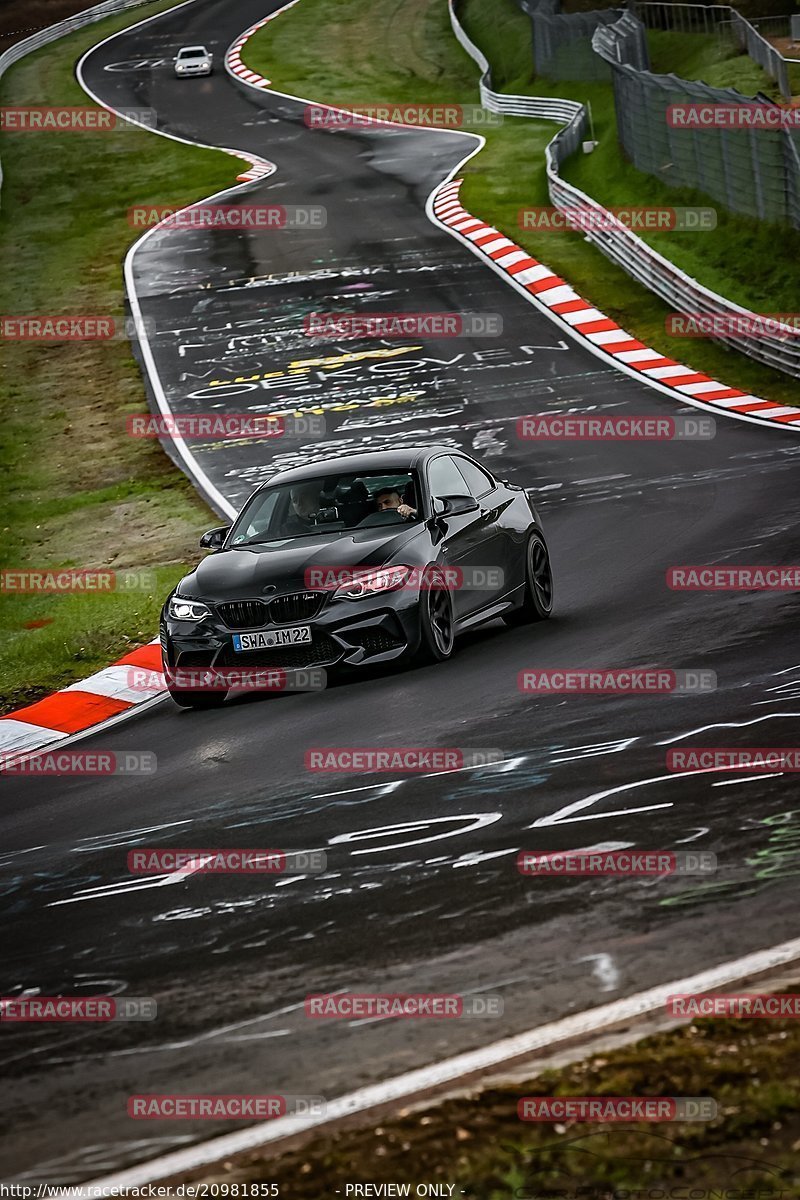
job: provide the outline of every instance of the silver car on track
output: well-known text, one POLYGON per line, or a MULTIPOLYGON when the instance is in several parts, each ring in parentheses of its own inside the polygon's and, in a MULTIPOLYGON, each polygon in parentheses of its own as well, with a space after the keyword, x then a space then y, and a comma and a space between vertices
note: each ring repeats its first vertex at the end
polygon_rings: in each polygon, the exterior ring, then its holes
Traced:
POLYGON ((180 78, 192 76, 204 76, 211 75, 213 70, 213 54, 202 46, 193 46, 180 49, 175 59, 174 68, 176 76, 180 78))

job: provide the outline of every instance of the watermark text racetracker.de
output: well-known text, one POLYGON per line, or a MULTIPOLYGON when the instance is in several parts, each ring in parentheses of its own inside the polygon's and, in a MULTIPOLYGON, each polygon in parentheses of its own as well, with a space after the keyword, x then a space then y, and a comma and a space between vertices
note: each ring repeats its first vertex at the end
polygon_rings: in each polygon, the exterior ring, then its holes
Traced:
POLYGON ((86 594, 145 591, 151 592, 157 587, 157 577, 155 571, 144 569, 97 570, 51 567, 0 570, 0 594, 86 594))
POLYGON ((180 438, 187 440, 219 440, 264 439, 283 437, 322 438, 326 432, 326 422, 323 416, 313 414, 301 416, 242 413, 205 412, 174 415, 157 415, 149 413, 130 414, 126 419, 126 429, 129 436, 143 439, 180 438))
POLYGON ((705 415, 654 416, 600 415, 591 416, 567 413, 543 413, 520 418, 517 423, 517 437, 525 441, 558 440, 595 441, 666 441, 707 440, 716 436, 716 423, 712 417, 705 415))
POLYGON ((157 769, 157 758, 154 752, 54 749, 27 755, 12 751, 0 753, 0 769, 6 773, 42 777, 52 776, 57 777, 84 776, 94 777, 114 775, 154 775, 157 769))
POLYGON ((521 209, 518 213, 518 224, 521 229, 545 232, 577 231, 583 233, 615 230, 621 227, 633 231, 654 231, 699 232, 715 230, 717 223, 717 211, 710 207, 629 206, 607 209, 587 204, 560 208, 540 206, 521 209))
POLYGON ((140 1094, 129 1097, 127 1105, 128 1116, 135 1120, 271 1120, 288 1117, 324 1116, 327 1102, 323 1096, 277 1094, 140 1094))
POLYGON ((319 230, 327 226, 327 209, 322 205, 244 204, 193 204, 189 206, 174 203, 155 205, 138 205, 128 209, 128 223, 133 229, 144 230, 158 227, 159 233, 171 231, 217 231, 265 233, 287 229, 296 230, 319 230))
POLYGON ((700 875, 713 874, 718 867, 715 854, 706 851, 680 852, 661 850, 607 850, 575 849, 552 852, 521 851, 517 858, 517 868, 520 874, 544 878, 555 876, 577 877, 592 876, 631 876, 700 875))
POLYGON ((149 694, 164 690, 166 684, 175 690, 217 692, 240 691, 273 693, 321 691, 327 688, 327 672, 322 668, 304 668, 292 669, 260 667, 175 667, 166 665, 163 673, 149 668, 131 667, 126 670, 126 685, 129 690, 149 694))
POLYGON ((260 848, 211 848, 202 849, 172 848, 139 848, 128 853, 127 866, 130 873, 140 875, 184 873, 189 874, 248 874, 263 875, 318 874, 324 872, 327 866, 327 854, 321 850, 294 851, 260 848))
POLYGON ((651 695, 700 693, 716 691, 717 679, 715 672, 705 669, 671 669, 656 667, 632 668, 590 668, 526 669, 518 673, 518 689, 523 692, 542 694, 618 694, 651 695))
POLYGON ((732 129, 773 131, 783 129, 797 129, 800 125, 800 107, 753 101, 737 103, 728 102, 716 103, 699 102, 668 105, 666 111, 666 122, 671 129, 732 129))
POLYGON ((671 336, 695 338, 707 338, 731 336, 744 336, 756 339, 791 341, 800 337, 800 313, 718 313, 670 313, 665 319, 665 332, 671 336))
POLYGON ((26 996, 0 996, 0 1023, 100 1023, 120 1021, 151 1021, 157 1018, 157 1002, 153 997, 113 996, 26 996))
POLYGON ((774 772, 800 772, 800 747, 715 747, 686 746, 670 749, 666 755, 666 770, 677 772, 696 772, 700 773, 717 771, 774 772))
POLYGON ((313 564, 304 570, 304 586, 309 590, 334 592, 345 598, 359 599, 372 594, 401 590, 416 591, 471 591, 498 590, 503 586, 504 573, 502 568, 486 565, 477 565, 462 568, 454 566, 420 567, 398 566, 372 569, 332 564, 313 564))
POLYGON ((377 313, 361 312, 313 312, 306 315, 303 322, 304 334, 309 337, 340 340, 385 339, 413 337, 447 338, 454 337, 500 337, 503 331, 503 320, 501 314, 488 312, 398 312, 377 313))
POLYGON ((458 103, 434 103, 416 102, 402 103, 382 101, 355 104, 346 110, 318 104, 308 104, 304 110, 304 122, 307 127, 334 131, 346 129, 369 129, 374 132, 384 127, 398 124, 421 128, 457 129, 472 125, 493 126, 503 125, 503 114, 492 112, 480 105, 466 105, 458 103))
POLYGON ((666 577, 668 588, 676 591, 800 591, 800 565, 734 565, 708 564, 703 565, 676 565, 669 568, 666 577))
POLYGON ((505 760, 504 751, 494 748, 420 747, 340 747, 311 747, 304 753, 305 770, 324 773, 374 772, 441 773, 497 764, 505 760))
POLYGON ((496 994, 396 993, 336 993, 308 994, 304 1003, 306 1016, 312 1019, 374 1020, 381 1019, 449 1019, 502 1017, 504 1010, 504 999, 496 994))
POLYGON ((711 1097, 692 1097, 582 1096, 526 1096, 519 1100, 517 1110, 519 1119, 523 1121, 551 1123, 567 1121, 581 1123, 645 1122, 649 1123, 707 1121, 715 1119, 717 1112, 717 1102, 711 1097))
POLYGON ((9 314, 0 316, 0 340, 23 342, 49 342, 134 340, 152 338, 155 333, 156 325, 152 318, 137 316, 120 317, 108 314, 9 314))
POLYGON ((689 994, 674 994, 667 997, 666 1009, 671 1016, 691 1019, 707 1017, 724 1017, 740 1019, 800 1019, 800 993, 773 994, 759 993, 733 993, 729 994, 703 993, 689 994))
POLYGON ((37 106, 15 107, 0 107, 0 132, 43 133, 104 133, 135 129, 138 125, 157 129, 157 111, 151 108, 131 108, 112 111, 91 106, 37 106))

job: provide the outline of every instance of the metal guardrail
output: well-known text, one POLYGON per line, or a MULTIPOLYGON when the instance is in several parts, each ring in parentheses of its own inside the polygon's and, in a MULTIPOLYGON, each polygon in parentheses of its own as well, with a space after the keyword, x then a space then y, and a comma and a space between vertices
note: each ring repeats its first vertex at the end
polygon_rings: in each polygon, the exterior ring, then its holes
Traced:
POLYGON ((466 52, 478 65, 481 70, 479 85, 482 106, 490 111, 502 114, 556 121, 562 123, 569 121, 584 109, 580 102, 564 99, 520 96, 497 93, 492 89, 490 64, 481 51, 469 38, 459 21, 455 11, 455 0, 448 0, 450 19, 455 36, 466 52))
MULTIPOLYGON (((798 27, 799 13, 780 16, 757 17, 751 18, 750 23, 758 32, 761 36, 767 39, 788 39, 796 45, 800 39, 800 31, 798 27)), ((795 63, 799 61, 797 57, 782 55, 786 62, 795 63)))
MULTIPOLYGON (((13 44, 0 54, 0 80, 9 67, 35 51, 77 30, 111 15, 146 5, 152 0, 104 0, 104 2, 48 27, 17 43, 13 44)), ((3 182, 2 164, 0 162, 0 190, 3 182)))
MULTIPOLYGON (((456 0, 448 0, 451 23, 458 41, 481 69, 481 98, 486 108, 485 96, 496 106, 490 110, 521 116, 533 115, 528 110, 532 101, 538 107, 537 118, 567 122, 546 147, 545 155, 549 194, 553 205, 562 211, 578 209, 595 213, 602 228, 581 228, 581 232, 610 260, 680 313, 686 315, 703 315, 755 321, 758 315, 703 286, 653 249, 598 202, 560 176, 560 166, 578 148, 588 131, 589 113, 585 106, 576 101, 497 94, 491 90, 490 65, 480 49, 472 43, 459 21, 455 9, 456 0)), ((794 329, 782 325, 785 335, 767 339, 734 332, 716 335, 715 339, 755 360, 795 377, 800 377, 800 339, 794 329)))

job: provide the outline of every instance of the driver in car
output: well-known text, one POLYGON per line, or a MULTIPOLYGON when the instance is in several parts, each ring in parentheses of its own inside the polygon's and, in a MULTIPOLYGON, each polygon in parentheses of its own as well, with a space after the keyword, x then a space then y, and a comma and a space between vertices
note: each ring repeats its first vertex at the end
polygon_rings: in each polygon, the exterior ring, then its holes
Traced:
POLYGON ((416 516, 416 509, 403 502, 400 494, 397 490, 389 489, 385 489, 377 493, 375 499, 378 512, 385 512, 395 510, 404 519, 410 519, 416 516))
POLYGON ((290 489, 290 506, 284 526, 285 533, 289 535, 297 533, 303 533, 313 528, 315 523, 313 519, 318 511, 320 499, 320 491, 318 486, 305 484, 290 489))

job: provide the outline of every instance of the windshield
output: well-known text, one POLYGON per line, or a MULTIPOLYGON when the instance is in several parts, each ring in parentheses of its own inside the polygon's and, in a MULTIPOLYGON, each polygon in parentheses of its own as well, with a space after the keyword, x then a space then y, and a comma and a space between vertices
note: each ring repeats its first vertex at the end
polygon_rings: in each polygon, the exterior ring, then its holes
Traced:
POLYGON ((378 472, 353 474, 338 472, 292 484, 278 485, 256 493, 245 507, 232 528, 228 546, 258 544, 290 538, 340 533, 365 528, 408 524, 418 520, 419 489, 415 473, 409 470, 394 473, 378 472))
POLYGON ((204 58, 208 55, 204 48, 195 48, 192 49, 180 50, 178 58, 204 58))

